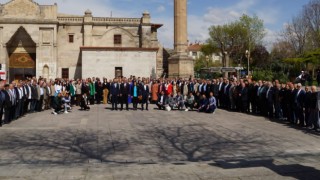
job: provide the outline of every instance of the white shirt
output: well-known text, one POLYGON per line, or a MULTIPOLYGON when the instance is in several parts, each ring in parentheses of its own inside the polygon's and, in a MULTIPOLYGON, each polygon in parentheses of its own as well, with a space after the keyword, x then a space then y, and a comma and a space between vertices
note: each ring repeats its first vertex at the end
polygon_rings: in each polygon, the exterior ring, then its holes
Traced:
POLYGON ((44 93, 43 87, 38 88, 40 89, 40 94, 41 96, 45 94, 44 93))
POLYGON ((57 85, 56 83, 55 87, 55 91, 57 94, 61 92, 61 87, 62 89, 61 85, 57 85))
POLYGON ((31 93, 32 95, 31 88, 29 85, 27 86, 29 93, 28 99, 31 99, 31 93))
POLYGON ((23 88, 21 86, 19 89, 18 87, 19 96, 19 100, 21 100, 23 95, 23 88))
POLYGON ((48 94, 51 94, 51 89, 48 85, 47 90, 48 90, 48 94))

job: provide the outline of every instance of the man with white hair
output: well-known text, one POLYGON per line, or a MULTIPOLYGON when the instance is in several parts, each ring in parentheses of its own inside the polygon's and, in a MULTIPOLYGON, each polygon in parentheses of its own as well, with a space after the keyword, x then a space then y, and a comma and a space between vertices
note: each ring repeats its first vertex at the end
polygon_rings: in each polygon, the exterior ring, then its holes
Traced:
POLYGON ((302 88, 302 84, 300 83, 298 83, 296 93, 294 97, 294 106, 295 119, 294 123, 297 124, 299 119, 299 125, 301 126, 305 126, 305 121, 303 113, 303 110, 305 98, 306 93, 305 92, 302 88))

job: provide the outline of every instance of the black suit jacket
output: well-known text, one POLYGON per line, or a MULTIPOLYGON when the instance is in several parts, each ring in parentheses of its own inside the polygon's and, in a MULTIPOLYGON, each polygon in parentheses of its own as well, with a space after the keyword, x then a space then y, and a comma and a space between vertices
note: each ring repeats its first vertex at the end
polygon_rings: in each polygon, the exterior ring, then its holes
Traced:
POLYGON ((111 83, 110 90, 110 94, 113 96, 118 96, 120 94, 120 90, 119 85, 118 83, 115 84, 114 82, 112 85, 111 83))
POLYGON ((247 102, 248 100, 248 89, 249 88, 245 87, 244 88, 243 87, 239 93, 241 94, 241 101, 243 102, 247 102))
POLYGON ((130 87, 129 83, 121 83, 120 86, 120 94, 125 95, 129 95, 130 93, 130 87))
MULTIPOLYGON (((163 95, 163 105, 167 104, 168 97, 165 95, 163 95)), ((161 99, 161 95, 162 96, 161 94, 158 99, 158 103, 160 103, 161 99)))
POLYGON ((146 85, 146 89, 145 90, 144 85, 141 85, 140 87, 140 91, 141 93, 140 94, 144 97, 148 97, 150 93, 149 88, 150 87, 146 85))
POLYGON ((10 97, 7 91, 6 90, 2 90, 2 93, 6 94, 5 95, 4 106, 5 108, 9 108, 13 105, 12 104, 10 100, 10 97))

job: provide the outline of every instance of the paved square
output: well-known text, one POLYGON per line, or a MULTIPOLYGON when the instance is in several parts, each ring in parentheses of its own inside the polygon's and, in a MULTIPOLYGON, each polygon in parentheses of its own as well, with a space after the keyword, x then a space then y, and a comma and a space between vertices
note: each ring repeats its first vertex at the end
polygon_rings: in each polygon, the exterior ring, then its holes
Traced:
POLYGON ((0 128, 0 179, 110 179, 114 180, 123 179, 170 179, 174 180, 185 179, 195 180, 199 179, 320 179, 320 136, 304 129, 298 129, 281 122, 274 122, 260 117, 220 110, 213 114, 200 114, 196 112, 173 111, 169 112, 155 110, 151 104, 151 111, 111 111, 103 105, 94 105, 89 112, 76 109, 71 113, 54 116, 48 111, 28 115, 10 124, 0 128))

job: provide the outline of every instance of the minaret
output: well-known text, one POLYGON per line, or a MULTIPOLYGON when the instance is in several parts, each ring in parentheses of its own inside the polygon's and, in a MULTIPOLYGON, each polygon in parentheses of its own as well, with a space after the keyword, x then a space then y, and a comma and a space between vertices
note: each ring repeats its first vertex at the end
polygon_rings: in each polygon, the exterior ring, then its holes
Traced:
POLYGON ((194 72, 194 62, 192 58, 188 56, 187 48, 188 46, 187 20, 187 0, 174 0, 174 53, 169 59, 169 77, 176 77, 189 78, 191 75, 193 78, 194 72))

